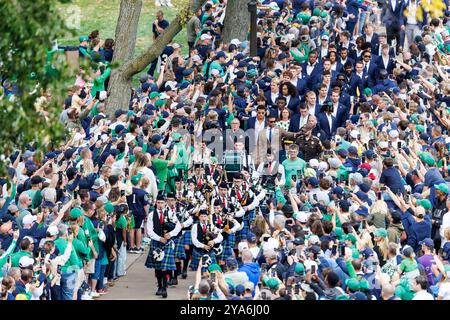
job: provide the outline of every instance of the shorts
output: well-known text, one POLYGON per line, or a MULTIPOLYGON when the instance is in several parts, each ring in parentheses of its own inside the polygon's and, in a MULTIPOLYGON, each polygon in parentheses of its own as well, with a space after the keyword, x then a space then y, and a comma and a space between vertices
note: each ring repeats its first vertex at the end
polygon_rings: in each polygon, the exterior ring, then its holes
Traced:
POLYGON ((140 216, 134 215, 135 224, 134 227, 135 230, 141 229, 143 226, 143 222, 145 218, 145 216, 140 216))
POLYGON ((87 274, 91 274, 95 273, 95 260, 94 258, 90 260, 86 263, 85 268, 85 273, 87 274))

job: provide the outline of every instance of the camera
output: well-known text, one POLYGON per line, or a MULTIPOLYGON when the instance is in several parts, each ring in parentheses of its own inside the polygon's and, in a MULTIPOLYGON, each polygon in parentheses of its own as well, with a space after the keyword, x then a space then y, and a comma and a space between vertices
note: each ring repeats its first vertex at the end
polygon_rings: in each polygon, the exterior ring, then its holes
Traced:
POLYGON ((302 35, 301 37, 301 41, 304 42, 310 41, 309 40, 309 35, 302 35))

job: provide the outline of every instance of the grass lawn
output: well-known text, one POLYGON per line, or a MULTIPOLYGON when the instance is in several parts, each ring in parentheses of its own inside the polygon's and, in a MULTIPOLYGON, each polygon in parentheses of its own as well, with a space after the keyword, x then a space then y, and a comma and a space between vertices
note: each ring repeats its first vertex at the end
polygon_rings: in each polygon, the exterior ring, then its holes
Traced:
MULTIPOLYGON (((101 38, 115 38, 115 30, 120 7, 120 0, 74 0, 69 4, 60 5, 62 12, 62 16, 72 21, 76 21, 75 19, 71 20, 71 16, 76 15, 79 11, 81 19, 79 24, 79 28, 75 29, 76 33, 73 37, 65 39, 58 39, 59 45, 79 45, 78 37, 81 35, 89 35, 92 30, 99 30, 101 38)), ((143 0, 143 4, 140 17, 135 51, 135 55, 139 55, 152 44, 152 24, 155 19, 155 14, 157 10, 154 4, 154 0, 143 0)), ((183 47, 182 49, 183 53, 187 53, 187 38, 185 28, 175 37, 174 42, 180 43, 183 47)), ((160 9, 164 12, 165 19, 171 22, 175 17, 177 13, 176 8, 161 7, 160 9)))

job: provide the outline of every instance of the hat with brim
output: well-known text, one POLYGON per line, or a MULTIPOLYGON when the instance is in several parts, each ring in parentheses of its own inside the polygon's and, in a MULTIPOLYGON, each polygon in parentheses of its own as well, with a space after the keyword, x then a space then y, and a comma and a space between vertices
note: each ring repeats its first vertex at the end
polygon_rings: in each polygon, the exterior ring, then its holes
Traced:
POLYGON ((433 207, 432 206, 431 202, 427 199, 419 199, 421 200, 416 200, 416 204, 423 207, 425 210, 429 210, 433 207))
POLYGON ((436 189, 446 194, 449 194, 449 189, 447 184, 445 183, 440 183, 442 184, 434 185, 435 189, 436 189))
POLYGON ((432 155, 428 152, 419 152, 418 155, 419 157, 422 161, 423 162, 430 166, 434 166, 435 164, 435 160, 432 155))

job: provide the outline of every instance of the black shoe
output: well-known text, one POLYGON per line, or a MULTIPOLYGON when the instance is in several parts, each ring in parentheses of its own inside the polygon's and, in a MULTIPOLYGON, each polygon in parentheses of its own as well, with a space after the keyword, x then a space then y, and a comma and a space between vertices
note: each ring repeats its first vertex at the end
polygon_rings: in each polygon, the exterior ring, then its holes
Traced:
POLYGON ((186 279, 187 277, 187 271, 183 270, 182 275, 182 279, 186 279))
POLYGON ((176 278, 175 277, 172 281, 172 285, 174 286, 178 285, 178 279, 176 278))
POLYGON ((167 298, 167 289, 165 288, 163 288, 161 292, 162 298, 167 298))
POLYGON ((158 288, 158 289, 156 293, 157 296, 161 296, 162 295, 162 291, 163 289, 162 288, 158 288))

